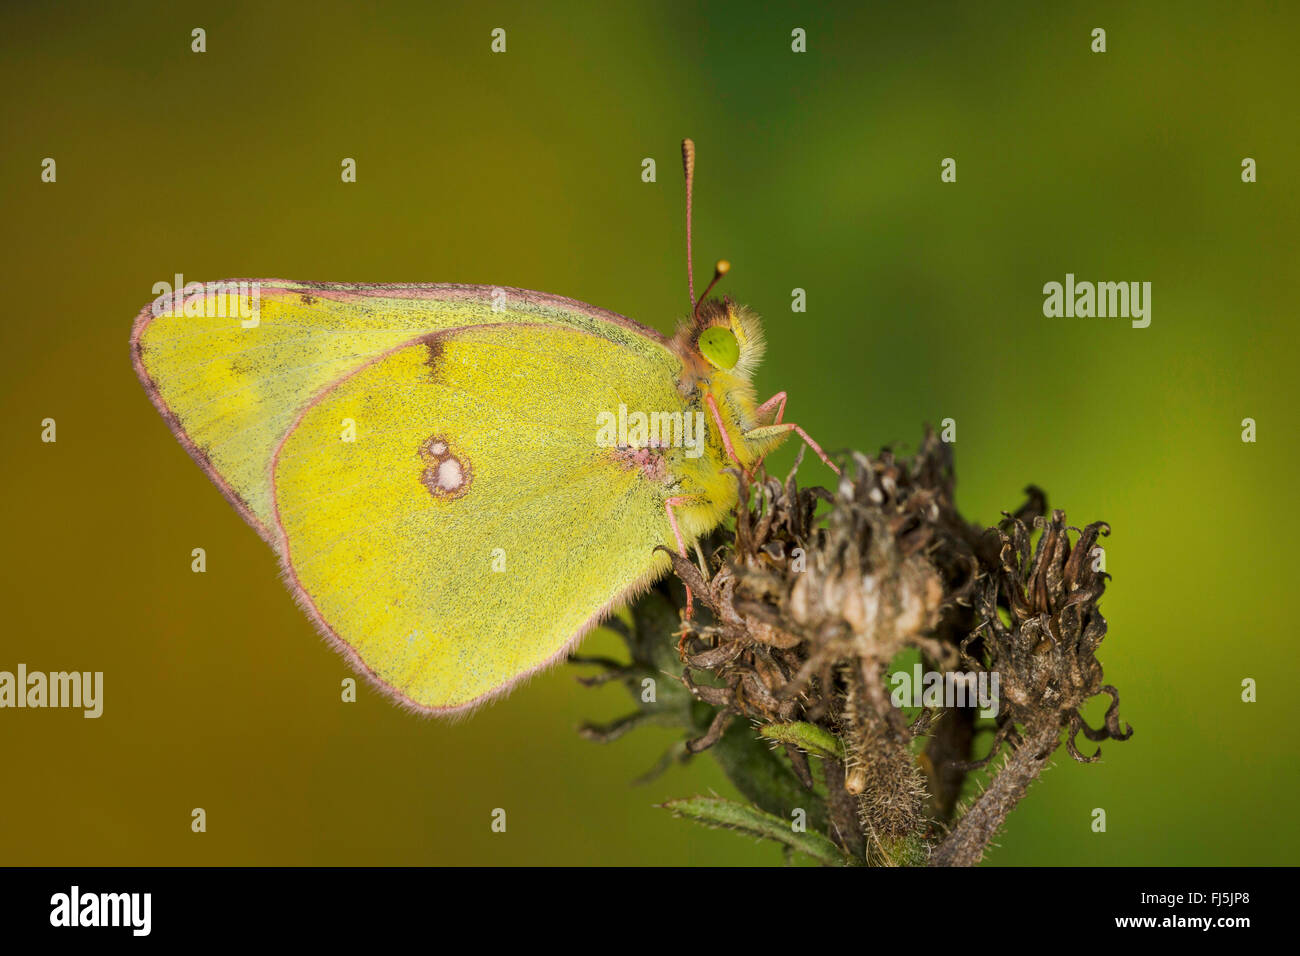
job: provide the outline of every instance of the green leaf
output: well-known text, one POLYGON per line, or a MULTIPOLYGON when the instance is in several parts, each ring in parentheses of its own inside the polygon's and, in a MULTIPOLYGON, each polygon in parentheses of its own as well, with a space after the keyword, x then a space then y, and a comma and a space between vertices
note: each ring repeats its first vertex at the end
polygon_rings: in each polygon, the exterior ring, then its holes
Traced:
POLYGON ((746 720, 736 719, 713 747, 708 750, 740 794, 757 806, 780 819, 788 819, 795 807, 806 810, 809 829, 824 832, 828 826, 828 816, 824 799, 805 788, 796 777, 783 756, 773 751, 770 745, 755 733, 752 725, 746 720))
POLYGON ((695 797, 671 800, 660 806, 678 817, 689 819, 707 826, 734 830, 756 838, 772 840, 793 851, 802 853, 827 866, 847 866, 855 863, 827 837, 815 831, 795 832, 790 823, 760 809, 717 797, 695 797))
POLYGON ((845 756, 845 747, 838 737, 821 727, 806 722, 764 724, 760 729, 760 736, 784 744, 792 744, 805 752, 819 757, 843 760, 845 756))

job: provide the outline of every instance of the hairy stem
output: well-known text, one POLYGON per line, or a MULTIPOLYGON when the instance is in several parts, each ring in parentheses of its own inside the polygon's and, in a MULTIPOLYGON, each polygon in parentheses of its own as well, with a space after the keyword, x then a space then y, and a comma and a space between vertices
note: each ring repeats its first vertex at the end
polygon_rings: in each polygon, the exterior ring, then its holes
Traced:
POLYGON ((1059 743, 1059 728, 1054 725, 1039 728, 1029 733, 1023 743, 1011 753, 988 787, 959 821, 943 842, 933 853, 930 860, 931 866, 973 866, 981 860, 988 845, 1032 782, 1041 774, 1059 743))

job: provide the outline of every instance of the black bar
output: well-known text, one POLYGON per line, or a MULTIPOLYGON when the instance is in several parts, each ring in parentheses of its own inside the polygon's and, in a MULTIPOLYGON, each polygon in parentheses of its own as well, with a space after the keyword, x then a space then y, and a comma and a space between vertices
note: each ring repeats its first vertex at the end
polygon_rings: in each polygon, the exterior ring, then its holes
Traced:
POLYGON ((475 937, 494 945, 515 934, 535 945, 559 932, 582 938, 597 928, 647 939, 695 926, 761 939, 776 925, 812 927, 824 919, 845 927, 865 920, 886 935, 892 924, 906 938, 920 939, 928 926, 940 937, 977 945, 994 934, 1028 943, 1058 940, 1063 932, 1083 941, 1101 933, 1174 940, 1197 936, 1227 944, 1260 927, 1279 933, 1290 919, 1279 913, 1296 874, 1289 870, 1232 868, 1132 869, 1048 868, 1033 870, 986 867, 966 870, 876 869, 853 872, 804 868, 761 872, 645 869, 585 870, 388 868, 0 868, 0 925, 6 944, 34 937, 45 943, 61 937, 92 945, 109 939, 213 942, 259 940, 282 934, 296 943, 356 941, 387 945, 408 932, 433 944, 470 945, 475 937), (76 886, 79 921, 117 914, 119 926, 52 925, 71 922, 72 887, 76 886))

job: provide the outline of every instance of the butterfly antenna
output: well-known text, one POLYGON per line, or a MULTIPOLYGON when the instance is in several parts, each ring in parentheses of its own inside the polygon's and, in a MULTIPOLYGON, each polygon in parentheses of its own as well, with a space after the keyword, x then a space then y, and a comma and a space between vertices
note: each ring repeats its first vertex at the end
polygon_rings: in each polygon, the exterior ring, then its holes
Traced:
POLYGON ((694 304, 696 300, 694 295, 692 257, 692 198, 695 156, 695 145, 691 139, 687 138, 682 141, 682 158, 685 177, 686 205, 686 252, 689 300, 694 304))
POLYGON ((730 263, 726 260, 720 260, 716 263, 714 275, 712 280, 696 302, 693 307, 693 317, 698 317, 699 308, 713 288, 730 269, 730 263))

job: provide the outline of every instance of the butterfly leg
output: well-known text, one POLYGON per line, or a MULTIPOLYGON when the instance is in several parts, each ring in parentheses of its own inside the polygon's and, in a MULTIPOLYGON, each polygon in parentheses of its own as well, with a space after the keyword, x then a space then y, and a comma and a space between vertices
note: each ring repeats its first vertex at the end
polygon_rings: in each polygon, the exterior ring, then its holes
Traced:
POLYGON ((781 424, 782 422, 787 399, 787 392, 781 391, 776 394, 755 409, 756 415, 760 417, 775 404, 778 408, 774 419, 773 424, 781 424))
MULTIPOLYGON (((684 558, 688 557, 686 547, 677 522, 674 510, 675 505, 685 504, 693 500, 690 496, 677 496, 666 499, 665 506, 669 522, 677 542, 679 554, 684 558)), ((693 614, 693 599, 691 589, 687 585, 686 590, 686 615, 689 620, 693 614)))
POLYGON ((713 394, 706 394, 705 399, 719 431, 726 454, 737 464, 744 476, 747 483, 751 480, 751 473, 741 462, 732 444, 728 433, 725 427, 713 394))
MULTIPOLYGON (((755 409, 756 417, 761 419, 762 415, 775 405, 777 410, 772 424, 782 424, 787 398, 787 392, 782 391, 777 393, 755 409)), ((766 454, 759 456, 755 464, 755 470, 761 466, 766 454)))
POLYGON ((754 428, 744 433, 744 437, 748 440, 761 440, 771 438, 781 434, 793 431, 811 448, 828 467, 838 475, 841 473, 839 468, 828 458, 819 445, 798 425, 793 423, 783 423, 754 428))

